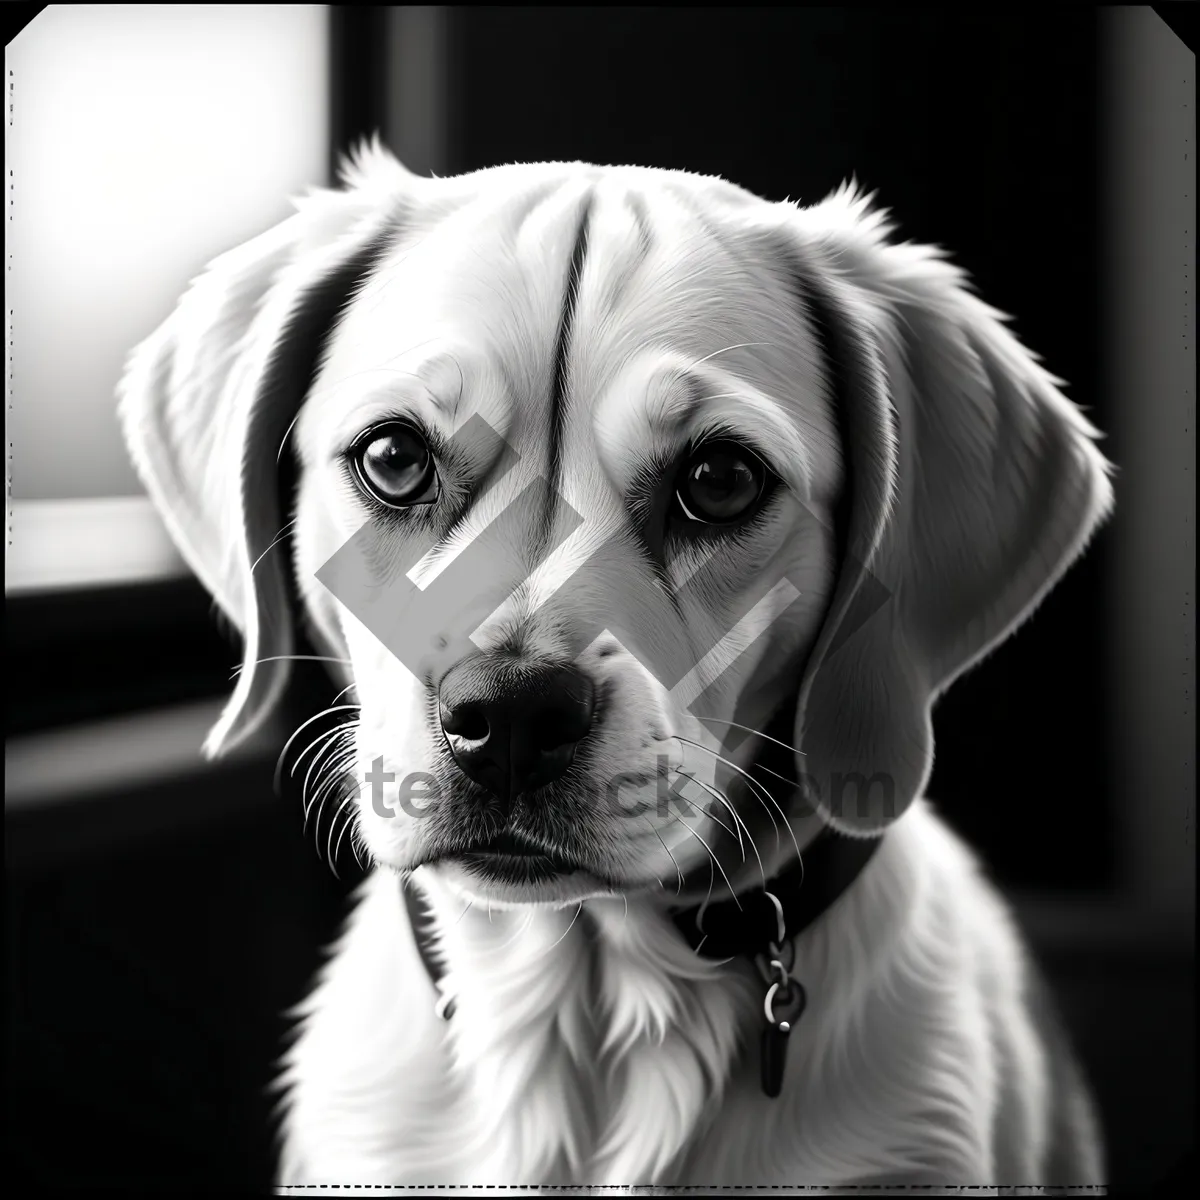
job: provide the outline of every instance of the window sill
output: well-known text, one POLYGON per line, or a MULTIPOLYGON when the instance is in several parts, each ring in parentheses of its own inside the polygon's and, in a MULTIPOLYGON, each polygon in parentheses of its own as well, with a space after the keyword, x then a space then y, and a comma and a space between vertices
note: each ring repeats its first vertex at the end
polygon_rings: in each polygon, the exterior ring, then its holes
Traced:
POLYGON ((181 577, 189 573, 148 497, 142 496, 58 500, 28 500, 11 502, 9 516, 9 544, 6 560, 6 595, 115 585, 181 577))

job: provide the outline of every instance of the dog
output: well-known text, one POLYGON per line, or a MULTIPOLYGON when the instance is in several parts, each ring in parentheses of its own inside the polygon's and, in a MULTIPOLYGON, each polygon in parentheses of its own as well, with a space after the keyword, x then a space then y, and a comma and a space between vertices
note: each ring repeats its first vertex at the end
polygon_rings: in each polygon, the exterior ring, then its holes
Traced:
POLYGON ((356 781, 342 801, 370 870, 282 1061, 280 1187, 723 1187, 1102 1186, 1103 1144, 1091 1095, 1008 910, 977 862, 922 795, 932 766, 930 707, 948 686, 1019 627, 1085 546, 1112 506, 1111 473, 1091 425, 939 248, 897 242, 891 217, 852 181, 811 207, 765 201, 724 180, 668 170, 567 164, 509 165, 444 179, 414 176, 374 139, 346 159, 338 186, 301 196, 290 219, 209 264, 161 327, 133 352, 119 390, 122 425, 141 478, 188 563, 243 636, 245 665, 205 751, 217 756, 261 726, 282 694, 301 630, 324 655, 345 700, 319 779, 356 781))

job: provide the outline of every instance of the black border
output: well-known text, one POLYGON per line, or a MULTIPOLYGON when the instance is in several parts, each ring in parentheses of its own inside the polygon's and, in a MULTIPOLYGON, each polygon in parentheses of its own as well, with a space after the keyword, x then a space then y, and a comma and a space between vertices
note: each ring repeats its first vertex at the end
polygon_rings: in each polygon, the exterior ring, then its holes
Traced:
POLYGON ((3 15, 4 34, 6 47, 49 5, 28 3, 10 3, 4 5, 0 10, 3 15))
POLYGON ((1175 34, 1189 50, 1195 51, 1196 16, 1196 6, 1194 0, 1173 0, 1173 2, 1156 4, 1150 6, 1159 17, 1175 34))

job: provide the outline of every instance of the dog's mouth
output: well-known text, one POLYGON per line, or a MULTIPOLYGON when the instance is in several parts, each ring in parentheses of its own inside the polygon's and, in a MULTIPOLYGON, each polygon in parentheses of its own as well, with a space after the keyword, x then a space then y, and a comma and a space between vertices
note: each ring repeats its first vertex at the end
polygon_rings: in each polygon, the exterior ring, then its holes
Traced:
POLYGON ((545 882, 583 870, 582 866, 554 852, 511 830, 506 830, 491 838, 452 852, 443 857, 457 862, 476 875, 495 882, 509 884, 529 884, 545 882))

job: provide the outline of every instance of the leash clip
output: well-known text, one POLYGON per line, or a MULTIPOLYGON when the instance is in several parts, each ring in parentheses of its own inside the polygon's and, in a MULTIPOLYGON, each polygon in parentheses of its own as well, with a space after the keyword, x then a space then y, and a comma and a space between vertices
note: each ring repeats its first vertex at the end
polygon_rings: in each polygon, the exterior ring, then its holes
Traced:
POLYGON ((765 952, 760 952, 754 956, 754 963, 765 986, 770 986, 774 981, 785 987, 795 961, 795 947, 793 942, 770 942, 765 952))
POLYGON ((789 976, 783 986, 777 981, 771 983, 764 999, 764 1014, 766 1021, 761 1040, 761 1082, 764 1093, 768 1098, 777 1098, 781 1093, 785 1067, 788 1041, 792 1028, 807 1007, 806 991, 799 982, 789 976))
POLYGON ((780 945, 786 941, 786 924, 781 901, 772 893, 764 889, 764 895, 774 908, 776 919, 776 937, 773 944, 780 945))
POLYGON ((755 965, 767 989, 764 997, 763 1010, 766 1024, 761 1037, 761 1082, 765 1096, 776 1099, 781 1093, 788 1041, 792 1028, 807 1006, 807 996, 802 984, 791 975, 795 959, 795 942, 787 939, 783 910, 779 899, 769 892, 763 892, 774 907, 776 919, 776 938, 768 943, 767 950, 755 955, 755 965))

